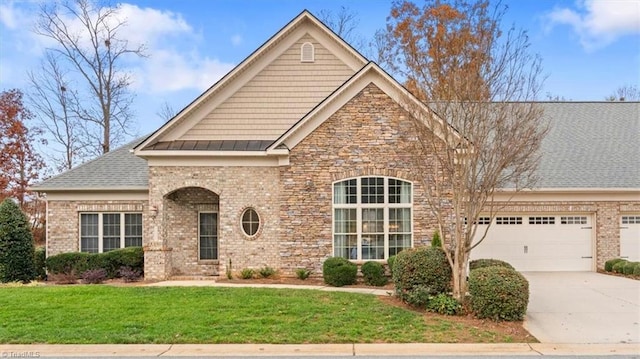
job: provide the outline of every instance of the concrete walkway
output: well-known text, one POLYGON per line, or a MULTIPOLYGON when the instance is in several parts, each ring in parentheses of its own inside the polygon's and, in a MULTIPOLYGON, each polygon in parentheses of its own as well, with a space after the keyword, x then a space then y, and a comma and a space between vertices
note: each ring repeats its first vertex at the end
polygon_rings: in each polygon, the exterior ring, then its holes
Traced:
POLYGON ((8 345, 0 344, 0 354, 5 358, 48 357, 52 356, 73 357, 165 357, 188 356, 207 357, 262 356, 288 356, 292 357, 309 356, 404 356, 412 355, 441 356, 463 355, 468 356, 499 355, 508 357, 521 356, 568 355, 594 355, 598 356, 621 355, 637 355, 640 351, 640 345, 626 344, 590 344, 586 345, 564 344, 544 344, 540 343, 524 344, 430 344, 303 344, 297 345, 243 344, 142 344, 116 345, 107 344, 97 345, 49 345, 45 344, 23 345, 8 345))
POLYGON ((190 281, 163 281, 149 284, 146 286, 202 286, 225 287, 241 287, 264 288, 291 289, 307 289, 325 291, 336 291, 385 296, 393 294, 393 290, 385 289, 365 288, 343 287, 322 286, 310 285, 298 285, 276 284, 243 283, 238 283, 216 282, 212 280, 194 280, 190 281))

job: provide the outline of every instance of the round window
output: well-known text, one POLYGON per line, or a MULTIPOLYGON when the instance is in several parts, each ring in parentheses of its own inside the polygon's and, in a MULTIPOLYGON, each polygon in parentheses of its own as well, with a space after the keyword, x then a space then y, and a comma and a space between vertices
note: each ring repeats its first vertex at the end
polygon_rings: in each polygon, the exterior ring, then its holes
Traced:
POLYGON ((248 236, 255 236, 259 229, 260 221, 259 217, 255 209, 251 208, 247 208, 243 213, 241 219, 241 224, 243 232, 248 236))

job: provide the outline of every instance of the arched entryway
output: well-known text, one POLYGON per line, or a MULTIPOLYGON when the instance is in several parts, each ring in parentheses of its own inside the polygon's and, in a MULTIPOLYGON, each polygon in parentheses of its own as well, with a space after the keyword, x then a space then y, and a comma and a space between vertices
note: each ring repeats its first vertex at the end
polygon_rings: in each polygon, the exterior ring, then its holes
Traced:
POLYGON ((201 187, 183 187, 166 194, 163 199, 163 236, 167 245, 171 250, 171 268, 170 273, 171 277, 182 276, 213 276, 218 274, 219 246, 219 196, 214 192, 201 187))

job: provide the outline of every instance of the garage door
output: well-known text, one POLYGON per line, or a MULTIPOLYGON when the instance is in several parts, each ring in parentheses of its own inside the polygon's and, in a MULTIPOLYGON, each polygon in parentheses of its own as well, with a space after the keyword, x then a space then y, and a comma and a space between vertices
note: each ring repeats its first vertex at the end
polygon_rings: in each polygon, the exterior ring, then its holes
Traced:
MULTIPOLYGON (((588 215, 537 215, 501 215, 495 217, 484 241, 471 252, 471 259, 484 258, 493 258, 507 261, 520 271, 592 271, 592 217, 588 215)), ((488 217, 479 218, 478 230, 474 243, 478 242, 487 226, 489 221, 488 217)))
POLYGON ((640 261, 640 215, 621 215, 620 238, 620 256, 631 261, 640 261))

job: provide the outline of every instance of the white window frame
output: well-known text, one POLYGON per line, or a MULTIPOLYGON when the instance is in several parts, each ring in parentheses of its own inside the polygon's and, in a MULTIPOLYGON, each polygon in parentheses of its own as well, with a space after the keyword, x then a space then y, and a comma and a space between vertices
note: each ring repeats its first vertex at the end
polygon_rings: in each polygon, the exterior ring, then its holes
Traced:
MULTIPOLYGON (((253 207, 247 207, 241 212, 240 219, 240 228, 242 232, 245 237, 253 239, 257 237, 260 233, 262 224, 262 220, 260 215, 257 210, 253 207), (255 214, 257 218, 257 224, 258 226, 255 233, 251 234, 245 231, 244 224, 244 217, 249 211, 253 211, 255 214)), ((248 222, 251 223, 256 223, 254 222, 248 222)))
MULTIPOLYGON (((118 214, 120 217, 120 244, 118 249, 125 248, 125 214, 136 214, 142 216, 142 212, 78 212, 78 245, 79 251, 83 252, 82 243, 82 215, 98 215, 98 253, 104 253, 104 227, 103 214, 118 214)), ((144 217, 142 217, 142 236, 144 242, 144 217)), ((93 253, 92 251, 87 253, 93 253)))
POLYGON ((356 259, 346 258, 352 261, 376 261, 385 262, 389 257, 389 242, 390 234, 409 234, 410 238, 410 243, 408 248, 413 248, 414 244, 414 221, 413 217, 414 187, 414 183, 405 179, 392 177, 371 175, 369 176, 364 176, 347 178, 332 182, 332 255, 335 255, 335 238, 336 234, 335 229, 335 223, 336 219, 335 212, 336 209, 356 209, 356 216, 357 254, 356 259), (362 224, 362 215, 363 209, 378 209, 383 208, 384 234, 384 255, 382 259, 362 259, 362 243, 363 239, 362 224), (362 178, 383 178, 383 195, 384 199, 383 203, 362 203, 362 178), (393 208, 408 209, 411 223, 410 233, 402 232, 390 232, 389 210, 393 208), (410 193, 411 198, 409 203, 389 203, 389 180, 398 180, 410 184, 411 188, 410 193), (335 203, 335 186, 340 183, 356 179, 356 197, 357 199, 355 204, 339 204, 335 203))
POLYGON ((202 211, 198 211, 197 224, 197 257, 199 262, 214 262, 219 261, 220 253, 220 216, 218 211, 210 210, 204 210, 202 211), (216 214, 216 219, 217 223, 216 226, 216 244, 217 252, 216 258, 208 259, 201 259, 201 245, 200 226, 201 228, 200 222, 201 214, 216 214))

